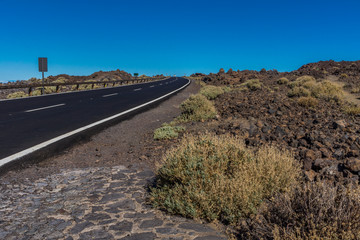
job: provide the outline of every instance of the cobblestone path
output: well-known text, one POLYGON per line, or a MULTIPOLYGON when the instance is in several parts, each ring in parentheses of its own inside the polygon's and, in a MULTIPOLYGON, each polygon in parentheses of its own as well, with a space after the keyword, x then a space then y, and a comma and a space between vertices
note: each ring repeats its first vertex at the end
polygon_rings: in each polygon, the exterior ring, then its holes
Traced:
POLYGON ((182 239, 197 240, 220 240, 227 238, 223 235, 211 225, 201 224, 189 219, 167 215, 160 211, 152 209, 145 203, 146 192, 145 187, 147 183, 153 176, 152 171, 140 171, 130 170, 122 166, 105 168, 90 168, 78 170, 65 171, 34 182, 27 181, 16 186, 5 182, 0 183, 0 239, 87 239, 123 239, 134 240, 169 239, 178 240, 182 239))

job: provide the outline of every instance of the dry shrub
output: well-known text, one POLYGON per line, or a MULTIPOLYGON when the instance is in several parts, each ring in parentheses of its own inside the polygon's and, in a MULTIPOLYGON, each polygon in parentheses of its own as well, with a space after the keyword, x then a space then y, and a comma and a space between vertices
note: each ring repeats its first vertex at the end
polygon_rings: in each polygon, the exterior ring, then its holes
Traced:
POLYGON ((41 89, 43 88, 36 88, 35 90, 31 92, 31 96, 39 96, 43 94, 41 94, 42 90, 41 89))
POLYGON ((288 93, 288 97, 300 97, 304 96, 306 97, 311 95, 316 98, 320 98, 325 100, 334 102, 339 103, 343 102, 344 94, 342 87, 336 84, 329 81, 316 82, 315 78, 308 76, 303 76, 298 78, 293 82, 290 83, 289 86, 292 89, 288 93))
POLYGON ((24 93, 26 92, 20 91, 18 92, 16 92, 8 94, 6 98, 9 99, 19 98, 28 97, 28 94, 24 93))
POLYGON ((205 85, 207 86, 202 87, 200 91, 200 93, 210 100, 212 100, 216 98, 220 95, 224 93, 224 91, 222 87, 210 85, 205 85))
POLYGON ((351 88, 351 93, 360 93, 360 86, 355 86, 351 88))
POLYGON ((288 84, 289 82, 289 80, 287 78, 283 77, 279 79, 278 78, 277 83, 280 85, 288 84))
POLYGON ((318 183, 307 183, 296 187, 292 193, 277 194, 258 215, 243 223, 240 228, 240 236, 246 239, 287 239, 296 240, 304 239, 308 240, 313 239, 360 239, 360 192, 358 186, 345 187, 341 185, 334 186, 326 183, 316 182, 318 183))
POLYGON ((180 122, 197 121, 202 121, 210 119, 215 117, 216 115, 216 110, 214 104, 214 103, 209 100, 204 96, 201 94, 197 94, 191 96, 180 105, 181 114, 178 119, 180 122))
POLYGON ((303 87, 295 87, 289 91, 288 94, 289 97, 307 97, 311 95, 311 92, 307 89, 303 87))
POLYGON ((304 76, 298 77, 295 81, 291 82, 288 84, 290 88, 298 87, 311 84, 316 83, 316 82, 315 78, 311 76, 306 75, 304 76))
POLYGON ((252 79, 248 80, 239 86, 244 87, 245 87, 250 90, 253 91, 254 91, 261 88, 262 86, 262 84, 259 79, 252 79))
POLYGON ((184 131, 185 129, 184 127, 180 126, 171 126, 167 124, 166 124, 161 127, 156 129, 154 132, 154 138, 155 140, 159 140, 168 139, 177 138, 179 133, 184 131))
POLYGON ((354 104, 351 104, 344 107, 344 112, 349 115, 359 115, 360 113, 360 107, 354 104))
POLYGON ((297 101, 299 105, 304 107, 307 108, 313 108, 317 106, 318 104, 318 100, 316 98, 312 97, 300 97, 297 101))
POLYGON ((317 98, 321 98, 328 101, 333 101, 338 103, 343 101, 344 95, 342 88, 342 87, 334 83, 332 83, 329 81, 324 81, 317 84, 311 89, 312 93, 312 97, 313 96, 317 98))
POLYGON ((151 201, 154 206, 173 214, 178 214, 192 218, 202 218, 210 221, 219 220, 225 223, 235 223, 240 219, 256 212, 259 205, 267 198, 278 192, 288 192, 297 181, 300 171, 300 167, 289 152, 279 150, 273 147, 265 146, 256 151, 246 148, 242 140, 236 137, 224 136, 217 136, 209 134, 198 136, 186 135, 178 146, 168 151, 163 160, 165 164, 158 170, 156 184, 151 190, 151 201))

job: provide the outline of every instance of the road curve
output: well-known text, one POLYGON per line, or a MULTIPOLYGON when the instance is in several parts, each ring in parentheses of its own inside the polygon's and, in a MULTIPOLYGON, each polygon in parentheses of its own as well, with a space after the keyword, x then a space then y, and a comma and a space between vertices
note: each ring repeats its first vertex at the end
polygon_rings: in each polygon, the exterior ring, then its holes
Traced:
POLYGON ((188 79, 177 77, 154 82, 109 88, 86 91, 49 95, 19 99, 0 101, 0 167, 10 162, 60 140, 116 118, 130 113, 162 99, 186 87, 190 82, 188 79))

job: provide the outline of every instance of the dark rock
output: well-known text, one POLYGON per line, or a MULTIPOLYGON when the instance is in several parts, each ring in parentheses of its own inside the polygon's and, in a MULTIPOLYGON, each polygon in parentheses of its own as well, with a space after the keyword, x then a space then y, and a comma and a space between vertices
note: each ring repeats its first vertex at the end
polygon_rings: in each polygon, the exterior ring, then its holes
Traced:
POLYGON ((84 240, 94 239, 101 240, 113 239, 113 236, 111 234, 104 230, 94 230, 80 234, 79 239, 84 240))
POLYGON ((102 199, 99 201, 102 203, 111 202, 109 201, 117 200, 121 198, 124 198, 125 196, 125 194, 121 193, 111 193, 113 194, 108 194, 104 195, 102 199))
POLYGON ((126 199, 120 202, 116 203, 110 205, 109 208, 117 208, 127 210, 135 210, 136 208, 134 201, 130 199, 126 199))
POLYGON ((178 234, 179 232, 179 230, 175 228, 167 227, 163 227, 161 228, 156 228, 156 232, 162 234, 178 234))
POLYGON ((179 225, 179 228, 193 230, 197 232, 210 232, 214 231, 213 229, 205 225, 193 223, 183 223, 179 225))
POLYGON ((262 132, 265 133, 269 133, 271 129, 271 127, 269 126, 263 126, 261 129, 262 132))
POLYGON ((147 178, 152 177, 154 176, 154 172, 150 170, 145 170, 147 171, 138 172, 140 173, 136 174, 137 177, 142 178, 147 178))
POLYGON ((276 126, 275 130, 275 134, 276 136, 280 136, 280 137, 285 135, 286 134, 283 128, 282 128, 278 126, 276 126))
POLYGON ((159 226, 161 226, 163 223, 164 222, 160 219, 155 218, 155 219, 148 220, 144 220, 140 225, 139 227, 142 229, 147 228, 153 228, 159 226))
POLYGON ((75 225, 70 231, 71 234, 76 234, 80 232, 86 228, 87 228, 94 225, 93 223, 86 221, 87 222, 80 223, 75 225))
POLYGON ((345 165, 345 167, 352 171, 353 172, 359 172, 360 170, 360 159, 354 158, 349 158, 351 159, 346 160, 345 165))
POLYGON ((133 225, 133 223, 129 222, 125 220, 125 221, 120 222, 114 225, 111 225, 109 229, 112 230, 123 232, 131 232, 133 225))
POLYGON ((334 121, 332 125, 334 129, 342 129, 342 130, 346 128, 346 124, 345 120, 336 120, 338 121, 334 121))
POLYGON ((314 164, 314 169, 318 170, 322 169, 331 165, 333 161, 330 159, 324 159, 320 158, 315 160, 313 166, 314 164))
POLYGON ((106 219, 108 219, 112 218, 108 215, 104 213, 89 213, 91 214, 86 214, 88 215, 84 216, 84 220, 85 219, 89 221, 98 221, 106 219))
POLYGON ((227 240, 225 239, 227 238, 218 236, 212 235, 209 236, 197 237, 193 240, 227 240))
POLYGON ((154 233, 150 232, 146 232, 144 233, 137 233, 130 235, 132 236, 127 236, 123 238, 120 239, 122 240, 151 240, 156 239, 156 235, 154 233))

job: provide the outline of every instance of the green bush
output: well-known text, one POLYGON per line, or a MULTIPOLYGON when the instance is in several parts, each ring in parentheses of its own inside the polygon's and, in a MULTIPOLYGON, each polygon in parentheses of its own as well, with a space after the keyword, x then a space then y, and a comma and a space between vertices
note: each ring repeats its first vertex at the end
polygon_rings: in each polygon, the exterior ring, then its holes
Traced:
POLYGON ((6 98, 9 99, 19 98, 28 97, 28 94, 24 93, 26 92, 20 91, 19 92, 15 92, 10 94, 8 94, 6 98))
POLYGON ((296 187, 291 193, 277 194, 258 215, 247 221, 241 225, 241 239, 281 239, 287 240, 338 239, 360 239, 360 201, 359 186, 345 187, 341 185, 333 186, 335 185, 318 182, 316 183, 307 183, 296 187))
POLYGON ((210 85, 205 85, 207 86, 202 87, 200 91, 200 93, 210 100, 212 100, 216 98, 220 95, 224 93, 224 91, 222 87, 210 85))
POLYGON ((291 82, 288 84, 290 88, 298 87, 302 86, 303 87, 308 86, 305 88, 307 88, 311 85, 316 83, 316 81, 314 77, 305 75, 305 76, 298 77, 295 81, 291 82))
POLYGON ((254 91, 261 88, 262 86, 262 84, 259 79, 252 79, 248 80, 239 86, 244 87, 245 87, 252 91, 254 91))
POLYGON ((178 133, 182 132, 186 129, 185 128, 181 126, 177 126, 163 125, 162 127, 158 128, 154 131, 154 139, 157 140, 169 139, 176 138, 178 137, 178 133))
POLYGON ((216 115, 216 110, 214 104, 204 96, 201 94, 197 94, 191 96, 180 105, 181 114, 178 119, 180 122, 197 121, 204 121, 215 117, 216 115))
POLYGON ((288 84, 289 82, 290 81, 286 78, 284 77, 279 79, 278 78, 277 83, 280 85, 288 84))
POLYGON ((228 136, 217 136, 210 134, 199 136, 186 135, 179 145, 167 152, 164 158, 164 164, 157 172, 156 186, 151 189, 151 199, 153 206, 160 208, 174 214, 178 214, 192 218, 202 218, 209 221, 218 220, 228 223, 235 223, 240 219, 256 212, 260 204, 266 199, 270 198, 274 193, 290 191, 292 184, 296 184, 300 173, 300 167, 291 155, 286 151, 281 151, 275 148, 264 146, 256 152, 245 147, 243 141, 237 138, 228 136))

